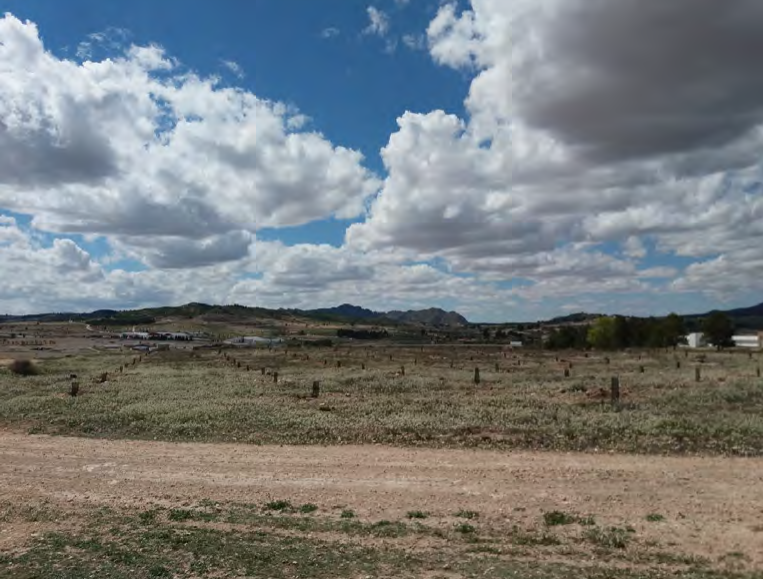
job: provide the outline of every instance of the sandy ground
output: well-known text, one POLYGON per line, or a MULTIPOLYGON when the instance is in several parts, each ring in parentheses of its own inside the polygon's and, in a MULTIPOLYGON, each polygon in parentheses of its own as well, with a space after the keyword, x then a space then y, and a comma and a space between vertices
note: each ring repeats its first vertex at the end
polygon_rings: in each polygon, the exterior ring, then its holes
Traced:
MULTIPOLYGON (((632 525, 643 538, 656 540, 681 553, 719 557, 732 552, 746 553, 754 567, 763 567, 763 459, 683 458, 455 450, 405 449, 376 446, 309 447, 270 446, 266 447, 229 444, 177 444, 161 442, 113 441, 26 435, 0 431, 0 500, 24 504, 46 499, 75 508, 108 504, 139 506, 151 503, 190 504, 202 499, 253 503, 280 498, 297 503, 311 502, 327 509, 344 505, 368 520, 402 520, 408 510, 427 510, 434 516, 448 517, 461 508, 480 512, 480 525, 540 525, 543 511, 557 510, 595 516, 600 525, 632 525), (667 518, 663 523, 648 523, 644 517, 655 512, 667 518)), ((9 548, 38 528, 11 529, 0 524, 0 550, 9 548)))

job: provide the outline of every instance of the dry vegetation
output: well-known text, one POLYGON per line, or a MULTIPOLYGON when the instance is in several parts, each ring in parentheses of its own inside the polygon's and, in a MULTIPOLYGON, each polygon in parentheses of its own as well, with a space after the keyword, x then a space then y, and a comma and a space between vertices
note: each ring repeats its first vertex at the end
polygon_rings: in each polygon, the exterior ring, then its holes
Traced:
POLYGON ((626 452, 760 455, 763 450, 763 383, 755 374, 761 358, 743 353, 708 353, 656 352, 602 354, 526 352, 508 352, 490 348, 433 346, 418 348, 348 346, 337 349, 239 349, 156 352, 132 366, 135 355, 114 353, 50 359, 40 365, 41 374, 20 380, 0 371, 0 423, 23 423, 33 432, 175 440, 310 444, 363 443, 570 450, 613 450, 626 452), (78 398, 68 396, 70 371, 80 375, 81 389, 78 398), (621 403, 610 404, 611 376, 620 377, 621 403), (320 383, 320 398, 310 396, 315 381, 320 383), (474 368, 480 368, 480 384, 474 384, 474 368), (697 366, 701 373, 700 383, 694 380, 697 366))

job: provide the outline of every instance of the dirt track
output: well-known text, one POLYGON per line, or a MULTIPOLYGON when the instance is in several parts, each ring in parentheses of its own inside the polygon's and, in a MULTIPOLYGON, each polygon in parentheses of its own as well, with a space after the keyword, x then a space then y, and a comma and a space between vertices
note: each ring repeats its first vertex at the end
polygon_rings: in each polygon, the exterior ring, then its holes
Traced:
MULTIPOLYGON (((420 509, 445 518, 460 508, 479 511, 483 522, 495 524, 538 524, 543 511, 555 510, 594 515, 600 524, 633 525, 641 536, 670 544, 688 554, 720 556, 735 551, 749 555, 756 566, 763 566, 763 461, 748 459, 640 457, 617 455, 581 455, 540 453, 401 449, 375 446, 317 447, 275 447, 96 440, 39 436, 0 432, 0 501, 31 502, 47 499, 76 508, 80 505, 123 504, 139 506, 149 503, 181 504, 203 499, 250 502, 277 499, 316 503, 325 509, 341 505, 353 508, 362 518, 400 520, 408 510, 420 509), (647 523, 645 516, 656 512, 667 518, 664 523, 647 523)), ((0 550, 10 545, 4 544, 0 522, 0 550)))

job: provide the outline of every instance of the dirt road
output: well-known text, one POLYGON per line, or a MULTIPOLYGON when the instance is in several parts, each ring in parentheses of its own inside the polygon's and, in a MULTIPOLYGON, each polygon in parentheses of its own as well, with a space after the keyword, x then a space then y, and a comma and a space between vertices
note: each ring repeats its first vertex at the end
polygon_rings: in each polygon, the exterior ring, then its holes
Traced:
POLYGON ((182 444, 50 437, 0 432, 0 502, 30 503, 45 499, 73 507, 106 504, 144 505, 151 503, 181 504, 201 500, 253 502, 276 499, 315 503, 324 508, 347 506, 366 519, 402 519, 408 510, 424 510, 446 518, 459 509, 479 511, 483 522, 496 525, 541 524, 543 511, 557 510, 595 516, 598 524, 634 526, 640 536, 669 544, 687 554, 721 556, 735 551, 747 554, 755 565, 763 565, 763 459, 679 458, 454 450, 404 449, 375 446, 314 447, 265 447, 225 444, 182 444), (664 523, 646 522, 648 514, 663 515, 664 523))

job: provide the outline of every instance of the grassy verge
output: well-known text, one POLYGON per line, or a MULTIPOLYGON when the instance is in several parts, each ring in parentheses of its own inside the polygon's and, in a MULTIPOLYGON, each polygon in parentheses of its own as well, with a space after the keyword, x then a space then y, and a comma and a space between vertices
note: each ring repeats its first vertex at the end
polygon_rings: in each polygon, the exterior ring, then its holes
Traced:
POLYGON ((548 579, 570 578, 659 579, 680 576, 687 579, 754 579, 757 575, 667 553, 638 544, 638 537, 614 541, 602 537, 620 536, 621 531, 598 528, 594 522, 562 533, 542 526, 507 533, 482 523, 443 526, 443 521, 427 524, 398 521, 346 521, 336 512, 314 511, 306 515, 297 505, 275 509, 270 505, 225 505, 206 501, 201 504, 175 508, 165 506, 142 509, 82 508, 66 513, 49 504, 34 509, 8 506, 0 510, 0 524, 8 528, 32 520, 43 524, 43 529, 10 550, 0 550, 0 577, 4 579, 81 579, 92 577, 111 579, 232 577, 309 578, 476 577, 548 579))

